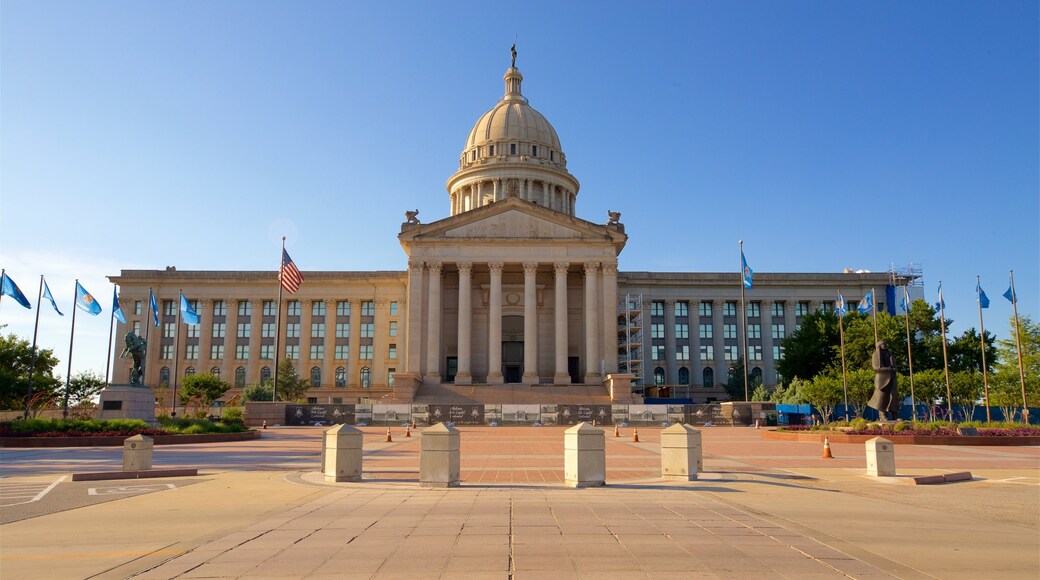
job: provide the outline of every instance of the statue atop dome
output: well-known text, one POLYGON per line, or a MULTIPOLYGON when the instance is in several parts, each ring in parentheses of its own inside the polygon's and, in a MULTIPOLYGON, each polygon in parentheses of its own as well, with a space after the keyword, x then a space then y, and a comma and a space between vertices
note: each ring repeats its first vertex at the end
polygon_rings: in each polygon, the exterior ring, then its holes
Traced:
POLYGON ((517 55, 516 45, 514 42, 510 50, 511 54, 512 64, 511 63, 512 68, 515 68, 516 59, 517 55))

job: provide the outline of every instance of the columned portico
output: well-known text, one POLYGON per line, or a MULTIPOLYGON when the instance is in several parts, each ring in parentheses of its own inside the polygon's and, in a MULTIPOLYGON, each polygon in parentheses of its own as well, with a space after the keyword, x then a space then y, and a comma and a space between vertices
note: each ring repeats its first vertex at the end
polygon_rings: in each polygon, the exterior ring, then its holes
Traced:
POLYGON ((472 289, 471 275, 472 263, 464 262, 457 265, 459 274, 458 323, 458 371, 455 378, 455 384, 472 384, 471 349, 472 309, 471 303, 472 289))
POLYGON ((567 277, 569 264, 565 262, 558 262, 554 264, 555 280, 554 286, 555 292, 555 370, 553 382, 557 384, 570 384, 571 380, 568 370, 568 346, 567 277))
POLYGON ((525 262, 523 266, 524 270, 524 370, 522 382, 531 385, 539 383, 538 354, 537 288, 536 281, 538 262, 525 262))
POLYGON ((488 370, 486 383, 491 384, 503 384, 502 363, 502 277, 503 263, 488 263, 490 274, 489 312, 488 329, 488 370))

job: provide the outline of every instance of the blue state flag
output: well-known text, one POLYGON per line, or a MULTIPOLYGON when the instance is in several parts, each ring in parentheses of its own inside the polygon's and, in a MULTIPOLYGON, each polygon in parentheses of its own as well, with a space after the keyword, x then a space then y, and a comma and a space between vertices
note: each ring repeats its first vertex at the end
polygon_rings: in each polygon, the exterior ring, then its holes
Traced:
POLYGON ((742 269, 742 280, 744 288, 748 289, 748 290, 752 289, 752 281, 753 271, 748 265, 744 255, 743 251, 741 251, 742 269))
POLYGON ((126 319, 123 313, 119 304, 119 299, 115 286, 113 292, 113 315, 121 324, 126 324, 126 319))
POLYGON ((1011 286, 1009 286, 1008 290, 1003 294, 1003 298, 1004 297, 1013 304, 1015 304, 1017 296, 1015 294, 1011 286))
POLYGON ((44 298, 48 299, 57 313, 61 316, 63 316, 63 314, 57 306, 52 294, 45 280, 44 281, 44 292, 43 294, 44 298))
POLYGON ((89 313, 96 316, 102 312, 102 308, 93 296, 77 281, 76 284, 76 307, 89 313))
POLYGON ((844 316, 847 312, 847 304, 844 298, 839 291, 837 298, 835 302, 835 310, 839 316, 844 316))
POLYGON ((861 314, 867 314, 872 311, 873 307, 873 288, 862 298, 857 307, 857 311, 861 314))
POLYGON ((943 299, 942 292, 942 283, 940 280, 938 287, 938 300, 935 304, 935 309, 938 311, 944 311, 945 304, 943 299))
POLYGON ((990 301, 981 286, 979 281, 976 288, 978 295, 978 301, 981 308, 989 308, 990 301))
POLYGON ((180 300, 180 308, 183 321, 189 325, 198 325, 200 322, 200 316, 199 316, 185 297, 181 291, 180 300))
POLYGON ((903 312, 908 312, 911 304, 908 293, 907 287, 903 285, 903 296, 900 302, 900 307, 903 312))
POLYGON ((160 324, 159 315, 159 311, 154 293, 150 289, 150 307, 151 309, 155 327, 158 328, 160 324))
POLYGON ((9 296, 25 308, 31 309, 31 304, 16 284, 10 277, 3 273, 2 278, 2 282, 0 282, 0 294, 9 296))

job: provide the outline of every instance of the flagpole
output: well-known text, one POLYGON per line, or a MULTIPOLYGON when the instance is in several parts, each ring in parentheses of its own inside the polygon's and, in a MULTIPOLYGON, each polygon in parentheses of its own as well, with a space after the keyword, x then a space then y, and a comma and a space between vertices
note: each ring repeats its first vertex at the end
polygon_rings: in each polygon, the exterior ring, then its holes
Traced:
POLYGON ((745 282, 744 263, 745 261, 742 249, 743 241, 739 240, 741 259, 740 274, 739 281, 741 301, 742 323, 742 329, 744 357, 744 367, 743 371, 744 379, 745 401, 749 401, 749 396, 748 373, 749 368, 747 330, 747 315, 745 301, 745 294, 744 290, 745 282))
POLYGON ((911 391, 911 399, 913 416, 913 420, 916 420, 916 400, 914 390, 914 381, 912 359, 911 337, 909 319, 909 311, 911 307, 908 292, 904 285, 904 302, 905 306, 904 311, 906 326, 907 345, 908 357, 909 376, 911 391))
POLYGON ((942 336, 942 342, 944 361, 944 368, 947 396, 948 419, 952 424, 953 419, 952 408, 952 397, 950 383, 947 345, 945 319, 944 310, 944 301, 941 292, 941 280, 940 283, 939 303, 940 311, 940 317, 942 336))
POLYGON ((284 235, 280 238, 282 243, 281 248, 282 253, 279 254, 278 285, 278 293, 276 305, 276 320, 275 343, 275 363, 272 402, 277 401, 277 390, 279 370, 280 350, 280 336, 281 330, 280 321, 282 294, 283 287, 282 285, 281 276, 283 269, 282 257, 285 251, 285 242, 286 238, 284 235))
MULTIPOLYGON (((840 345, 842 368, 842 378, 844 395, 845 415, 846 422, 849 422, 847 381, 846 366, 843 330, 843 314, 840 310, 838 313, 840 338, 840 345)), ((839 296, 841 296, 841 292, 839 290, 839 296)))
POLYGON ((1020 375, 1022 397, 1023 409, 1022 414, 1024 422, 1029 425, 1029 412, 1027 404, 1024 369, 1022 354, 1021 334, 1019 328, 1019 319, 1017 311, 1017 295, 1014 287, 1013 270, 1009 270, 1012 302, 1014 315, 1018 360, 1020 375))
MULTIPOLYGON (((6 275, 6 269, 0 268, 0 283, 2 283, 2 281, 6 275)), ((2 302, 3 292, 0 292, 0 302, 2 302)))
MULTIPOLYGON (((110 317, 110 332, 108 342, 108 352, 106 364, 106 374, 105 378, 106 382, 106 386, 110 384, 110 379, 112 352, 112 347, 114 331, 114 326, 115 320, 114 316, 115 312, 115 308, 113 308, 110 317)), ((115 292, 115 284, 114 287, 114 297, 118 295, 115 292)))
POLYGON ((982 367, 984 382, 984 390, 986 409, 987 423, 991 423, 991 416, 988 383, 988 374, 986 362, 986 353, 985 332, 983 322, 983 316, 981 298, 981 287, 980 276, 977 274, 977 287, 980 293, 978 297, 980 325, 980 336, 982 359, 982 367))
POLYGON ((150 327, 154 324, 153 314, 151 310, 152 292, 151 286, 149 289, 149 297, 148 312, 146 315, 145 324, 144 324, 146 333, 144 338, 146 347, 145 355, 142 359, 140 380, 142 385, 147 385, 146 377, 147 361, 147 353, 151 350, 147 348, 150 327))
POLYGON ((176 417, 177 399, 177 380, 179 375, 180 341, 180 334, 179 327, 182 317, 181 318, 180 300, 183 293, 181 288, 177 299, 176 312, 176 321, 174 327, 175 341, 174 364, 174 370, 172 379, 173 385, 173 393, 171 417, 176 417))
POLYGON ((74 300, 72 310, 73 310, 70 337, 70 343, 66 381, 63 400, 63 418, 68 418, 68 406, 70 382, 74 337, 75 326, 78 297, 78 288, 79 286, 78 279, 76 279, 74 289, 74 300))
POLYGON ((30 407, 33 394, 34 371, 36 358, 37 340, 43 289, 44 280, 44 276, 41 274, 34 329, 29 375, 27 399, 25 405, 25 419, 29 418, 30 407))

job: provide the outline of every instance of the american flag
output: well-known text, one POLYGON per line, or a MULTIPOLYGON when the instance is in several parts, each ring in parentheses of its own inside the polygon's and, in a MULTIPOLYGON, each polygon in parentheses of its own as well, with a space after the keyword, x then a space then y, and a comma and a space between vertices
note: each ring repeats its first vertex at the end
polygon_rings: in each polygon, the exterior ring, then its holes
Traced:
POLYGON ((303 278, 298 268, 283 247, 282 263, 279 275, 279 279, 282 287, 290 293, 295 293, 303 282, 303 278))

